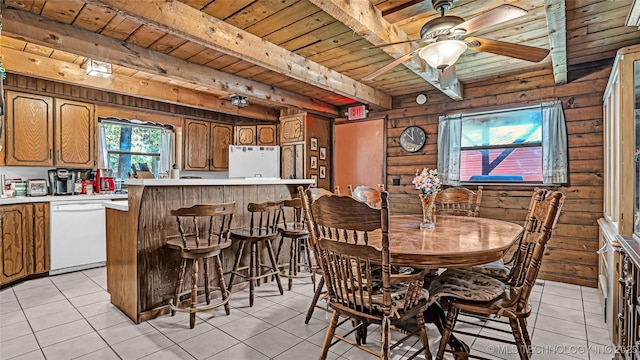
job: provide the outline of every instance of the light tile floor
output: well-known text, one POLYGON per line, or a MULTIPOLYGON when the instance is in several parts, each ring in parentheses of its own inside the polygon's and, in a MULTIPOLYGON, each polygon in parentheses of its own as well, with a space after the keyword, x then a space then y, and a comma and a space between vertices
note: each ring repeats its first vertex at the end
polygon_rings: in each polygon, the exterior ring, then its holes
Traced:
MULTIPOLYGON (((234 293, 231 300, 232 312, 227 317, 222 309, 199 313, 195 329, 188 329, 188 315, 180 312, 174 317, 166 315, 136 326, 110 303, 106 287, 106 276, 104 267, 78 272, 27 281, 0 291, 0 359, 253 359, 312 359, 318 356, 330 316, 324 310, 317 308, 309 325, 304 325, 305 313, 314 291, 309 280, 296 280, 293 289, 280 296, 274 284, 264 284, 256 289, 256 301, 253 308, 248 307, 248 290, 234 293)), ((596 289, 539 280, 531 297, 534 310, 529 322, 535 352, 534 359, 575 359, 598 360, 612 358, 610 343, 596 289)), ((472 348, 472 352, 493 359, 517 359, 512 347, 501 347, 500 343, 460 336, 472 348)), ((330 349, 328 359, 374 359, 375 357, 341 342, 330 349)), ((394 359, 406 358, 419 347, 419 341, 414 338, 391 353, 394 359)), ((439 334, 433 325, 427 324, 432 353, 436 351, 439 334)), ((381 343, 376 329, 371 327, 368 342, 373 348, 381 343)), ((495 334, 493 330, 479 327, 476 331, 495 334)))

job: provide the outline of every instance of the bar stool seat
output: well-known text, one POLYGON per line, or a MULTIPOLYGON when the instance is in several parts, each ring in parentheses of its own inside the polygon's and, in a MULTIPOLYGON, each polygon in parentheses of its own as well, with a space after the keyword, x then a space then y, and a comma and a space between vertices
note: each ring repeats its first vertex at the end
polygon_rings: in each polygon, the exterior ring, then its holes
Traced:
POLYGON ((229 237, 229 229, 235 209, 235 203, 227 203, 211 205, 195 205, 189 208, 182 208, 170 211, 177 219, 180 237, 168 239, 166 244, 169 248, 180 251, 181 261, 178 281, 173 298, 168 302, 173 316, 176 311, 190 313, 190 329, 195 327, 195 312, 207 311, 224 305, 226 314, 230 314, 229 300, 230 294, 226 287, 223 276, 222 263, 220 259, 220 254, 222 250, 229 247, 232 243, 229 237), (214 259, 218 280, 218 286, 210 286, 209 261, 212 257, 214 259), (191 288, 182 292, 188 262, 191 262, 191 288), (199 268, 199 263, 202 263, 204 279, 203 286, 198 286, 199 268), (211 298, 212 291, 220 291, 221 299, 212 303, 211 298), (181 298, 189 294, 188 307, 181 304, 181 298), (208 218, 208 220, 199 224, 198 218, 208 218), (205 298, 203 303, 198 297, 204 293, 205 298), (201 234, 205 234, 207 238, 201 238, 201 234), (184 221, 187 217, 192 221, 184 221), (189 232, 184 228, 188 228, 189 232))
POLYGON ((250 219, 250 223, 248 227, 233 229, 230 232, 230 239, 239 243, 233 269, 231 273, 229 284, 229 291, 231 291, 236 276, 243 277, 249 281, 250 293, 250 306, 254 305, 254 289, 260 279, 274 276, 277 283, 280 294, 284 294, 281 282, 276 257, 273 249, 272 242, 278 238, 279 234, 278 228, 283 206, 282 202, 268 202, 260 204, 252 203, 248 204, 248 212, 251 214, 250 219), (264 244, 270 260, 270 264, 263 264, 258 253, 260 243, 264 244), (249 243, 250 251, 249 265, 240 267, 243 256, 246 243, 249 243), (241 273, 244 270, 248 270, 248 274, 241 273))

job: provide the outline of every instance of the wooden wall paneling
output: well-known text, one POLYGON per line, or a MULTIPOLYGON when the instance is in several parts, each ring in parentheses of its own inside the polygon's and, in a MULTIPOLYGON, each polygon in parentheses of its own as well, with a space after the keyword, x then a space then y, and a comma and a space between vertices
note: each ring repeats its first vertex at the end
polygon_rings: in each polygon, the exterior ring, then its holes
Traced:
POLYGON ((35 95, 11 91, 7 91, 6 139, 6 165, 33 166, 53 166, 53 130, 54 122, 53 97, 35 95))
POLYGON ((50 259, 49 214, 49 203, 35 203, 33 207, 33 264, 32 273, 36 274, 49 272, 50 268, 50 259))
POLYGON ((96 127, 95 108, 94 104, 63 99, 55 99, 55 153, 55 164, 59 167, 92 168, 96 165, 97 135, 96 127))
MULTIPOLYGON (((419 213, 421 209, 417 192, 411 183, 416 169, 437 166, 437 129, 438 117, 444 114, 464 113, 537 104, 558 99, 562 100, 568 131, 569 159, 569 184, 558 188, 567 198, 543 263, 540 278, 594 287, 597 280, 597 259, 592 253, 598 242, 598 227, 596 221, 602 214, 603 184, 603 172, 602 95, 611 69, 611 65, 599 65, 568 84, 554 85, 552 69, 543 68, 529 72, 500 77, 482 82, 465 84, 466 100, 453 102, 434 91, 427 92, 427 104, 420 106, 415 103, 415 94, 394 98, 394 109, 383 113, 388 115, 387 130, 387 183, 391 185, 394 178, 400 178, 400 186, 388 185, 392 214, 419 213), (397 141, 399 134, 405 126, 415 125, 423 127, 428 132, 427 143, 423 149, 413 155, 400 150, 397 141)), ((480 216, 507 220, 519 223, 523 223, 532 189, 509 190, 506 186, 485 186, 480 216)))
POLYGON ((31 221, 31 205, 13 205, 0 207, 0 232, 2 249, 0 263, 0 285, 26 276, 29 272, 30 259, 28 259, 30 252, 28 248, 28 239, 30 234, 28 221, 31 221))
POLYGON ((318 181, 317 186, 330 190, 332 190, 332 165, 331 160, 333 156, 332 151, 333 146, 332 127, 330 120, 322 117, 307 113, 305 130, 307 139, 306 148, 307 157, 305 160, 308 172, 306 176, 313 174, 318 174, 318 181), (318 169, 310 169, 310 156, 314 156, 318 157, 318 169), (326 147, 327 155, 326 160, 319 160, 319 147, 326 147), (318 145, 318 149, 312 151, 310 147, 311 143, 310 138, 312 137, 317 138, 318 145), (325 166, 325 179, 320 178, 320 166, 325 166))

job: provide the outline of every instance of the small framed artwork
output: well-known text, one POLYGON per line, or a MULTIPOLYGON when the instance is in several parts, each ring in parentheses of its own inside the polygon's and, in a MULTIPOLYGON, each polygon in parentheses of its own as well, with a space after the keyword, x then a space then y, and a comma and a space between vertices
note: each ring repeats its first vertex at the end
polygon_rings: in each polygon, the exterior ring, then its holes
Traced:
POLYGON ((317 169, 318 165, 318 158, 315 156, 311 156, 310 161, 310 165, 311 169, 317 169))
POLYGON ((324 166, 320 166, 319 169, 319 175, 320 179, 325 179, 326 177, 326 167, 324 166))
POLYGON ((311 137, 310 144, 310 150, 313 151, 317 151, 318 149, 318 139, 314 137, 311 137))
POLYGON ((314 183, 309 186, 314 187, 318 186, 317 185, 318 176, 314 174, 309 176, 311 177, 310 178, 315 181, 314 182, 314 183))
POLYGON ((322 160, 326 160, 326 147, 320 147, 319 150, 319 159, 322 160))

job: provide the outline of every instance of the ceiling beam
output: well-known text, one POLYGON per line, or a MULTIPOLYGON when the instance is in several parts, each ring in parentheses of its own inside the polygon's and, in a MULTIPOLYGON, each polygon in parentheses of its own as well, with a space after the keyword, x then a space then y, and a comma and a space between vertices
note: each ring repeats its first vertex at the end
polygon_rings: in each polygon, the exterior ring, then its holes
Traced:
POLYGON ((51 20, 23 11, 2 7, 3 35, 44 46, 95 59, 117 65, 181 81, 204 86, 212 93, 223 96, 233 93, 249 97, 254 103, 274 107, 297 107, 319 114, 333 116, 340 115, 336 106, 315 99, 269 85, 230 74, 128 43, 51 20))
POLYGON ((228 101, 215 95, 177 86, 115 74, 108 78, 100 78, 86 75, 86 70, 75 64, 4 47, 1 47, 0 53, 3 57, 3 65, 8 72, 28 76, 90 88, 126 95, 219 112, 262 120, 276 121, 280 118, 277 110, 256 105, 251 105, 241 108, 234 106, 228 101))
POLYGON ((550 53, 553 69, 555 84, 563 84, 567 82, 567 73, 566 18, 566 12, 565 1, 549 0, 544 0, 545 6, 547 25, 549 35, 550 53))
MULTIPOLYGON (((384 19, 381 12, 368 0, 309 0, 314 4, 347 26, 374 45, 381 45, 389 43, 412 40, 404 31, 397 26, 390 23, 384 19)), ((440 85, 437 70, 423 64, 421 60, 413 57, 403 63, 406 67, 454 100, 462 100, 462 86, 457 77, 450 86, 445 88, 440 85)), ((399 44, 380 48, 395 59, 400 58, 421 46, 413 44, 399 44)))
POLYGON ((317 63, 306 59, 302 56, 283 48, 178 1, 156 1, 150 2, 123 0, 87 0, 88 3, 108 5, 120 14, 146 24, 152 24, 163 31, 220 52, 227 54, 306 83, 350 98, 377 108, 392 109, 391 96, 317 63))

